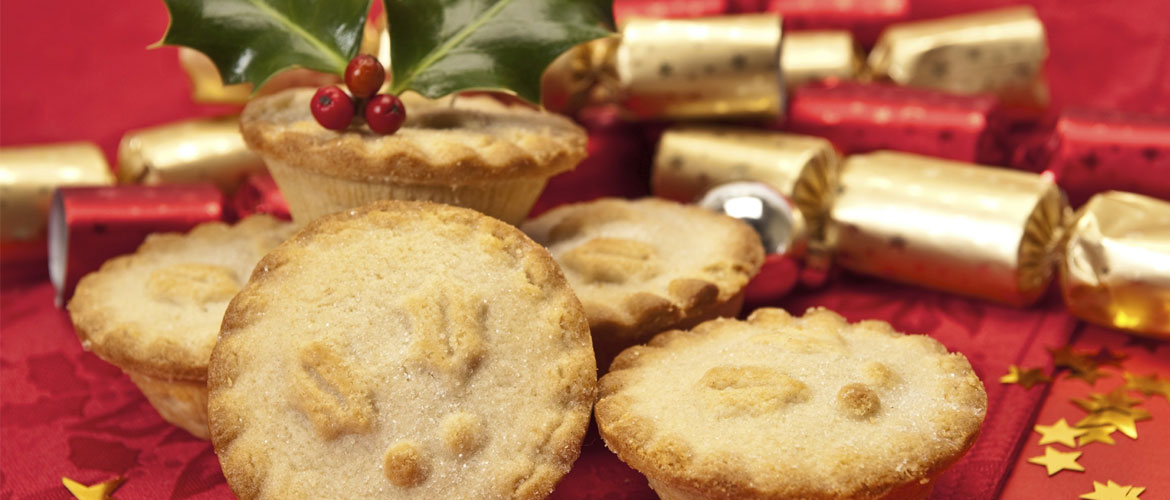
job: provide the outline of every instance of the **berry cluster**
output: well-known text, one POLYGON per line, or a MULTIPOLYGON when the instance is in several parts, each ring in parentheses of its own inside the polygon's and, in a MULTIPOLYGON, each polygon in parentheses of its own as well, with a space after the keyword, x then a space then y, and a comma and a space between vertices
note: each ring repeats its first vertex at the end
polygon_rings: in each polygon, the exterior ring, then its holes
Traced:
POLYGON ((376 94, 385 81, 385 70, 377 59, 367 54, 359 54, 350 61, 345 72, 345 82, 353 97, 337 86, 323 87, 315 93, 310 105, 313 116, 320 125, 330 130, 345 130, 356 116, 363 116, 370 129, 379 134, 393 134, 400 128, 406 118, 405 107, 399 98, 391 94, 376 94))

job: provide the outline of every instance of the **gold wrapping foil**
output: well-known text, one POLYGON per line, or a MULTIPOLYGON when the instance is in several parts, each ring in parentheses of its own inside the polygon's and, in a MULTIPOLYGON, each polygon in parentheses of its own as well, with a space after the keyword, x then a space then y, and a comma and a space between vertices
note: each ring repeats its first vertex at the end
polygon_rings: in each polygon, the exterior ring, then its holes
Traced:
POLYGON ((1170 202, 1135 194, 1119 192, 1106 192, 1095 196, 1079 210, 1071 226, 1061 266, 1061 287, 1068 309, 1075 315, 1089 322, 1170 340, 1170 202))
POLYGON ((615 65, 616 53, 621 41, 620 36, 615 35, 581 44, 561 55, 551 63, 542 76, 541 87, 542 106, 553 111, 571 115, 589 105, 614 103, 620 93, 620 86, 615 65))
POLYGON ((150 184, 173 183, 212 182, 230 194, 247 175, 264 171, 265 166, 261 158, 246 147, 238 127, 238 116, 191 120, 128 132, 121 141, 118 152, 118 178, 120 182, 150 184))
POLYGON ((898 84, 932 88, 958 93, 997 93, 1009 101, 1042 105, 1048 101, 1047 89, 1041 74, 1048 51, 1044 28, 1032 6, 1019 6, 938 19, 895 24, 886 29, 869 56, 870 69, 875 77, 887 78, 898 84))
POLYGON ((689 119, 719 117, 775 117, 783 111, 783 87, 779 68, 781 32, 780 17, 775 14, 752 14, 694 19, 667 20, 631 19, 625 24, 616 56, 617 73, 623 90, 622 106, 635 117, 641 119, 689 119))
POLYGON ((96 145, 88 142, 78 142, 36 146, 0 148, 0 238, 4 241, 26 241, 39 239, 44 236, 48 207, 54 189, 60 186, 85 185, 113 185, 114 179, 104 155, 96 145))
POLYGON ((686 202, 694 201, 715 186, 734 181, 758 181, 767 184, 790 199, 806 220, 814 247, 823 233, 824 222, 838 185, 839 159, 831 144, 823 138, 779 133, 750 129, 710 126, 676 126, 663 134, 654 162, 652 177, 652 190, 655 195, 686 202))
POLYGON ((817 31, 790 31, 785 33, 782 41, 780 62, 784 82, 789 90, 809 82, 832 78, 843 80, 856 80, 862 78, 864 66, 864 59, 850 32, 845 30, 821 30, 817 31))
POLYGON ((837 264, 846 269, 931 288, 1019 306, 1031 304, 1041 296, 1050 284, 1057 246, 1069 211, 1063 194, 1048 176, 902 153, 886 151, 847 157, 841 175, 841 190, 830 213, 829 238, 837 243, 837 264))

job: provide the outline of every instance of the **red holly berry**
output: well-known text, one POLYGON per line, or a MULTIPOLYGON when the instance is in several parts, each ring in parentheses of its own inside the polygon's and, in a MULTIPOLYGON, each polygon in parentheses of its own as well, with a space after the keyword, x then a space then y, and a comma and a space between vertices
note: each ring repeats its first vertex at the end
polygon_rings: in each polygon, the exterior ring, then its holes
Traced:
POLYGON ((365 117, 370 129, 379 134, 393 134, 400 128, 406 118, 406 110, 400 99, 391 94, 380 94, 370 99, 365 109, 365 117))
POLYGON ((327 129, 336 130, 343 130, 347 128, 355 115, 354 103, 350 96, 336 86, 322 87, 315 93, 311 102, 311 111, 317 122, 327 129))
POLYGON ((368 98, 376 94, 385 81, 385 70, 381 63, 373 56, 366 54, 360 54, 350 60, 345 73, 345 83, 354 96, 360 98, 368 98))

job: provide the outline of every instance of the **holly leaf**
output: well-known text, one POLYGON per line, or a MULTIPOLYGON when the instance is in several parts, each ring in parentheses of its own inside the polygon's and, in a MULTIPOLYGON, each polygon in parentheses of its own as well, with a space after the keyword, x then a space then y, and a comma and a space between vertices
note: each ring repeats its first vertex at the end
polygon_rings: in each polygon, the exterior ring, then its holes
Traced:
POLYGON ((371 0, 340 0, 318 1, 292 0, 164 0, 170 15, 170 25, 159 45, 174 45, 190 47, 207 55, 216 65, 224 82, 228 84, 250 82, 255 90, 276 73, 295 66, 342 75, 350 59, 357 54, 371 0))
POLYGON ((540 103, 540 79, 543 72, 555 58, 575 45, 608 35, 610 31, 605 27, 611 24, 612 0, 383 0, 390 26, 392 72, 393 76, 391 91, 396 94, 412 89, 434 99, 461 90, 491 90, 511 92, 533 103, 540 103))

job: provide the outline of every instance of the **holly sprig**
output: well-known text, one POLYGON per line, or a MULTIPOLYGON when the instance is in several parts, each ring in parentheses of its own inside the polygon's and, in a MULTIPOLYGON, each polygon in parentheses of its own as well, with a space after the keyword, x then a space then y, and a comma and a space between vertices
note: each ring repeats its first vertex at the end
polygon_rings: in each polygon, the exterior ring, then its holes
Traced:
MULTIPOLYGON (((488 90, 508 92, 534 103, 540 102, 540 75, 555 58, 572 46, 610 34, 612 0, 384 0, 391 41, 391 92, 397 94, 411 89, 433 99, 462 90, 488 90)), ((275 74, 295 66, 344 76, 347 63, 357 54, 371 0, 164 0, 172 20, 159 45, 183 45, 203 52, 215 63, 225 84, 252 83, 255 90, 275 74)))

